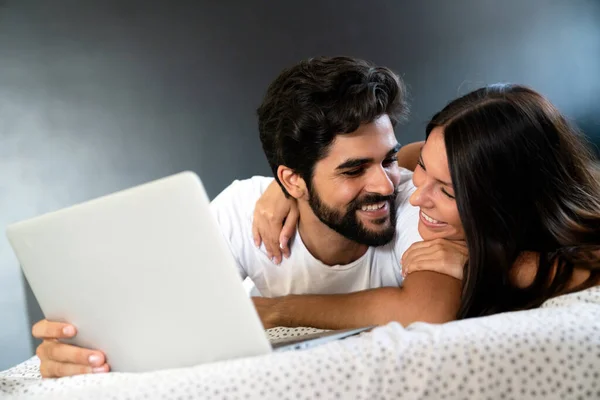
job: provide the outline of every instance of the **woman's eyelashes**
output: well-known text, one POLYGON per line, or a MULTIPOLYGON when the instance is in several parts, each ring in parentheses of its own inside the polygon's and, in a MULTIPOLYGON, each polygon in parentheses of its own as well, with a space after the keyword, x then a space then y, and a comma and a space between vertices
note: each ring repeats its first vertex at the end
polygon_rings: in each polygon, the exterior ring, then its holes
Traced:
MULTIPOLYGON (((455 196, 451 194, 442 187, 440 190, 444 195, 451 199, 455 199, 455 196)), ((426 171, 426 169, 421 157, 419 157, 419 159, 417 161, 417 165, 420 167, 425 171, 426 171)))
POLYGON ((441 188, 441 192, 445 195, 451 199, 455 199, 455 196, 454 196, 449 193, 443 188, 441 188))

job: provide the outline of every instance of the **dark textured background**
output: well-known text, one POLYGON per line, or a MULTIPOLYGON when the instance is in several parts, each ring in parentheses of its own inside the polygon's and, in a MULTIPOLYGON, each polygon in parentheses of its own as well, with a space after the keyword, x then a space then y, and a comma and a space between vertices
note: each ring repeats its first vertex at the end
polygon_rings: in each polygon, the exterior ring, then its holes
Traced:
MULTIPOLYGON (((319 55, 354 55, 391 67, 403 76, 411 92, 412 114, 410 122, 396 130, 401 143, 422 139, 426 120, 452 98, 488 82, 511 81, 530 84, 545 94, 597 141, 600 137, 600 4, 596 1, 507 0, 399 1, 368 0, 246 1, 56 0, 0 0, 0 221, 2 225, 188 168, 200 173, 211 198, 234 179, 269 173, 257 136, 255 110, 269 82, 284 68, 304 58, 319 55)), ((6 240, 0 241, 0 370, 28 358, 33 352, 29 334, 31 322, 41 316, 30 292, 23 289, 19 268, 6 240)))

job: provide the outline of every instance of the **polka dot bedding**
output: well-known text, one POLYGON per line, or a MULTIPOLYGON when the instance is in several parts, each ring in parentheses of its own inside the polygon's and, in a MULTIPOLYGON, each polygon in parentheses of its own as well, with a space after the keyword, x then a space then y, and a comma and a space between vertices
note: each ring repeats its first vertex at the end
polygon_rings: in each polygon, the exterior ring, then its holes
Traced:
MULTIPOLYGON (((201 365, 195 367, 137 374, 116 373, 41 380, 38 373, 39 361, 35 357, 9 370, 0 373, 0 398, 21 399, 94 399, 128 400, 157 398, 170 400, 211 399, 481 399, 600 399, 600 286, 577 293, 563 296, 548 301, 538 309, 504 314, 437 325, 415 323, 406 328, 392 323, 356 337, 328 343, 308 350, 274 353, 269 355, 201 365)), ((267 332, 272 339, 315 332, 309 328, 292 329, 276 328, 267 332)))

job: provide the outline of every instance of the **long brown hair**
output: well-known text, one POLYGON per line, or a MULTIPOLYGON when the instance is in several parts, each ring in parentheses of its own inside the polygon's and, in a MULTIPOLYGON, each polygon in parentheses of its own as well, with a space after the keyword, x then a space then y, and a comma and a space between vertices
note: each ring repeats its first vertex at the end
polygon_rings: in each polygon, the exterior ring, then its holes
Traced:
POLYGON ((544 300, 564 292, 576 267, 591 270, 590 276, 578 289, 591 286, 600 279, 600 182, 593 166, 593 157, 584 139, 549 101, 535 91, 521 85, 499 84, 479 89, 453 101, 433 117, 427 128, 427 136, 436 127, 443 126, 447 155, 459 213, 464 228, 469 254, 469 262, 465 267, 462 302, 458 317, 463 318, 539 306, 544 300), (540 254, 535 280, 529 287, 519 288, 511 282, 510 273, 520 254, 528 251, 540 254))

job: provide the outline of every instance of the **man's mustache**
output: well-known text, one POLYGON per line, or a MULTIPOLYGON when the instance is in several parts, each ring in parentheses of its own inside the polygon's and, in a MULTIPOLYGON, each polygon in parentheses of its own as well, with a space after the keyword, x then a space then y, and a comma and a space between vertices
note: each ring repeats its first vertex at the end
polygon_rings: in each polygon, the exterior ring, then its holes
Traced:
POLYGON ((392 203, 394 202, 397 196, 397 190, 393 194, 384 196, 379 194, 367 194, 359 198, 357 198, 350 202, 347 207, 348 211, 355 211, 361 209, 365 205, 379 203, 386 201, 392 203))

